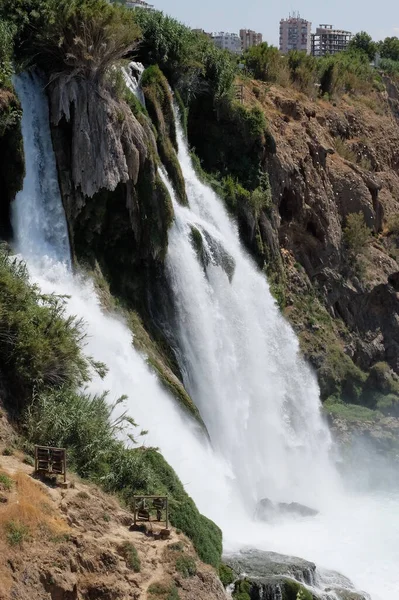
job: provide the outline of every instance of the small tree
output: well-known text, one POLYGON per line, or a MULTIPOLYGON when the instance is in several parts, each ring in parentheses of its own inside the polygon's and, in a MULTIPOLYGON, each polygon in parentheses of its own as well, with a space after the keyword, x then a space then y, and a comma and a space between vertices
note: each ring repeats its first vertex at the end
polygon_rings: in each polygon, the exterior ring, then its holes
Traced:
POLYGON ((349 45, 349 49, 362 52, 368 55, 369 60, 373 60, 375 56, 377 49, 377 44, 373 41, 371 36, 365 31, 361 31, 354 36, 349 45))
POLYGON ((363 253, 370 239, 371 233, 370 228, 366 225, 363 214, 359 212, 360 213, 353 213, 348 215, 346 225, 344 229, 344 240, 347 247, 354 256, 357 256, 363 253))
POLYGON ((388 37, 383 41, 379 44, 379 49, 382 58, 390 59, 395 61, 399 61, 399 38, 394 36, 395 37, 388 37))

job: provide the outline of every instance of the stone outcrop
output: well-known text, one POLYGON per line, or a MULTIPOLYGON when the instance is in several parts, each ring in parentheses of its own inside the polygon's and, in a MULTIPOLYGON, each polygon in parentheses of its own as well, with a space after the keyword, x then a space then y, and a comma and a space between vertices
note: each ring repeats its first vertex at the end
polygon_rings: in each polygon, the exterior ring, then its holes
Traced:
POLYGON ((255 550, 246 550, 234 555, 225 557, 225 562, 239 578, 235 583, 236 592, 245 591, 251 599, 278 600, 293 600, 300 597, 306 600, 327 600, 333 596, 341 600, 369 600, 368 595, 356 591, 351 583, 346 577, 334 572, 323 571, 323 575, 319 574, 315 564, 300 558, 283 555, 272 552, 266 552, 255 550))
POLYGON ((253 215, 241 215, 244 240, 254 253, 259 254, 259 240, 255 239, 256 231, 260 232, 265 252, 263 256, 269 273, 277 270, 275 264, 284 266, 283 277, 278 276, 285 291, 283 308, 300 337, 305 354, 318 371, 324 399, 335 394, 350 402, 358 402, 363 376, 356 369, 366 374, 375 363, 382 361, 388 364, 393 372, 399 373, 399 307, 397 275, 399 268, 399 240, 389 227, 390 221, 399 211, 399 125, 392 104, 398 94, 396 88, 366 99, 345 97, 337 102, 313 101, 294 91, 276 87, 255 96, 248 85, 245 96, 248 106, 261 106, 267 119, 269 132, 275 141, 275 152, 266 151, 263 166, 269 175, 273 199, 271 215, 261 214, 256 228, 253 215), (356 256, 348 249, 344 234, 348 216, 360 212, 371 234, 369 243, 356 256), (331 373, 332 359, 325 360, 330 348, 346 364, 349 374, 336 386, 331 373), (346 385, 344 380, 353 376, 357 383, 346 385))

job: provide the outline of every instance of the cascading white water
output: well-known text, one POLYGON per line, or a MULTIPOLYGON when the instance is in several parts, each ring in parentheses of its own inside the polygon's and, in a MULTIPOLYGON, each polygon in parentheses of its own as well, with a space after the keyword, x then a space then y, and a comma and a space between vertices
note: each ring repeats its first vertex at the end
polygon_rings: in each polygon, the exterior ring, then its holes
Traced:
POLYGON ((70 257, 67 225, 59 191, 57 170, 51 140, 48 107, 42 83, 39 77, 34 74, 25 73, 14 78, 15 89, 24 108, 22 118, 22 131, 24 142, 24 147, 30 149, 29 155, 30 159, 26 161, 26 172, 25 181, 29 181, 29 189, 25 185, 23 191, 18 194, 14 206, 12 218, 16 245, 22 251, 26 259, 50 256, 57 260, 70 264, 70 257), (29 111, 25 110, 29 105, 29 111), (56 202, 52 201, 56 197, 56 202))
MULTIPOLYGON (((270 524, 255 522, 241 510, 232 515, 227 512, 219 523, 224 530, 226 550, 234 550, 247 546, 304 557, 330 569, 336 569, 354 580, 355 584, 371 593, 373 600, 394 600, 399 590, 399 577, 395 566, 399 557, 399 500, 397 494, 366 494, 344 491, 330 456, 331 436, 321 416, 318 386, 311 371, 298 354, 298 343, 291 329, 278 312, 263 275, 259 273, 240 246, 237 229, 228 216, 222 203, 209 188, 200 182, 193 168, 181 128, 177 123, 180 162, 186 183, 190 208, 181 207, 174 198, 173 189, 163 171, 162 176, 174 200, 176 219, 170 235, 167 265, 177 313, 179 350, 178 357, 187 387, 198 406, 210 433, 213 445, 228 462, 245 505, 250 507, 263 496, 279 500, 304 502, 321 510, 317 517, 283 520, 270 524), (202 234, 202 243, 193 230, 193 226, 202 234)), ((330 574, 319 581, 320 589, 329 589, 330 574)), ((211 505, 204 512, 212 514, 211 505)))
POLYGON ((207 499, 216 491, 221 499, 220 514, 230 501, 229 476, 227 466, 216 458, 200 427, 186 417, 159 383, 157 378, 149 369, 144 358, 132 346, 132 333, 122 320, 103 312, 92 282, 73 274, 70 268, 70 254, 67 227, 58 182, 49 126, 48 106, 42 83, 37 76, 26 73, 14 78, 14 82, 23 110, 23 131, 26 172, 22 191, 17 195, 13 205, 13 221, 15 237, 15 247, 27 263, 31 279, 39 285, 43 293, 53 293, 69 297, 66 308, 68 314, 77 315, 85 321, 88 336, 85 350, 89 355, 106 364, 109 370, 104 380, 95 377, 88 387, 95 394, 109 389, 111 402, 125 393, 129 397, 125 407, 141 428, 150 431, 142 443, 160 448, 166 459, 175 469, 189 493, 197 499, 198 507, 207 507, 207 499))
POLYGON ((237 549, 245 545, 299 555, 330 568, 336 568, 373 593, 373 600, 393 600, 399 587, 396 565, 399 558, 399 507, 396 497, 381 503, 377 497, 359 498, 342 495, 329 459, 330 435, 320 416, 317 388, 313 375, 298 356, 296 339, 277 311, 264 280, 241 249, 235 228, 229 220, 219 200, 197 180, 180 131, 179 136, 180 158, 192 209, 183 209, 175 203, 176 221, 170 236, 168 267, 180 322, 178 334, 186 382, 208 426, 214 449, 204 440, 198 427, 181 412, 132 346, 131 333, 121 319, 103 313, 91 282, 73 275, 70 269, 67 229, 58 186, 49 128, 47 103, 38 78, 23 74, 14 81, 24 110, 23 129, 26 169, 23 191, 16 197, 13 222, 17 249, 27 262, 31 276, 45 293, 68 295, 67 311, 83 318, 87 324, 87 353, 107 364, 109 372, 104 381, 94 379, 90 387, 94 393, 109 389, 111 401, 125 393, 129 395, 127 409, 143 429, 150 429, 146 444, 156 445, 175 469, 202 512, 215 520, 224 529, 227 549, 237 549), (322 515, 313 519, 287 520, 268 525, 253 521, 247 511, 262 495, 277 499, 305 501, 322 509, 322 515), (192 247, 190 239, 191 223, 203 232, 206 275, 192 247), (220 262, 233 278, 230 284, 220 262))
POLYGON ((257 502, 263 498, 287 502, 295 501, 320 506, 331 497, 331 488, 337 485, 337 477, 330 458, 331 440, 329 429, 322 419, 318 385, 314 375, 299 354, 298 342, 291 328, 282 317, 270 292, 265 276, 256 269, 241 247, 236 226, 232 223, 220 201, 210 189, 199 181, 192 166, 180 127, 178 127, 179 157, 186 182, 190 208, 183 207, 174 201, 176 219, 169 238, 167 269, 174 295, 177 314, 180 367, 185 375, 186 386, 200 410, 214 446, 230 463, 239 489, 252 514, 257 502), (198 259, 192 232, 193 227, 202 234, 202 261, 198 259))
POLYGON ((140 62, 131 61, 128 66, 122 68, 122 73, 126 84, 128 88, 137 98, 144 107, 145 105, 145 99, 144 94, 140 86, 142 75, 144 71, 144 67, 140 62))

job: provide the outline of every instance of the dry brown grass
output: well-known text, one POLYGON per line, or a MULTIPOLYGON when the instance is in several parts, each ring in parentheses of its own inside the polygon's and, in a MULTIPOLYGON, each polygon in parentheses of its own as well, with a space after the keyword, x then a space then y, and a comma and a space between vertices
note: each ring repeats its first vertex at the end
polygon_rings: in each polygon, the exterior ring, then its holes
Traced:
POLYGON ((59 536, 66 535, 69 529, 65 521, 56 515, 51 505, 51 499, 42 487, 30 477, 24 473, 20 472, 9 476, 15 483, 14 489, 9 494, 8 503, 0 505, 0 545, 7 543, 7 533, 12 522, 25 529, 29 532, 29 536, 33 539, 39 533, 44 533, 50 536, 59 536))

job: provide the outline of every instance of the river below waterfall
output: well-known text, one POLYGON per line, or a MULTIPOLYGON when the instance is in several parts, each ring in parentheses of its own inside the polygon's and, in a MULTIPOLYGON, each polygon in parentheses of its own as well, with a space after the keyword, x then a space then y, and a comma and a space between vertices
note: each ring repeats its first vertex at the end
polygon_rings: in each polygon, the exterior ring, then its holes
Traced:
POLYGON ((89 388, 92 392, 110 391, 110 401, 128 393, 127 409, 141 428, 150 430, 144 442, 158 447, 177 473, 200 510, 223 528, 226 553, 250 547, 300 556, 316 563, 320 568, 335 569, 350 578, 358 589, 365 589, 374 600, 395 600, 399 594, 399 494, 392 492, 351 492, 336 470, 334 445, 322 415, 317 383, 312 371, 299 356, 296 336, 278 312, 265 279, 241 247, 235 225, 230 220, 220 200, 196 177, 180 128, 179 133, 179 158, 186 182, 190 208, 182 208, 174 201, 176 218, 170 234, 167 268, 177 319, 174 337, 186 386, 200 410, 212 442, 208 442, 199 426, 184 415, 147 366, 145 359, 133 348, 131 331, 119 317, 104 313, 91 282, 71 272, 66 223, 57 181, 55 160, 52 150, 46 99, 40 80, 25 74, 15 80, 23 111, 22 127, 27 168, 23 187, 14 204, 15 249, 25 258, 32 278, 44 292, 68 295, 67 312, 83 318, 87 325, 87 353, 108 365, 109 371, 104 380, 94 379, 89 388), (283 502, 304 502, 320 511, 316 517, 281 518, 270 524, 254 520, 256 503, 264 497, 283 502), (193 242, 193 227, 201 236, 201 257, 193 242))

